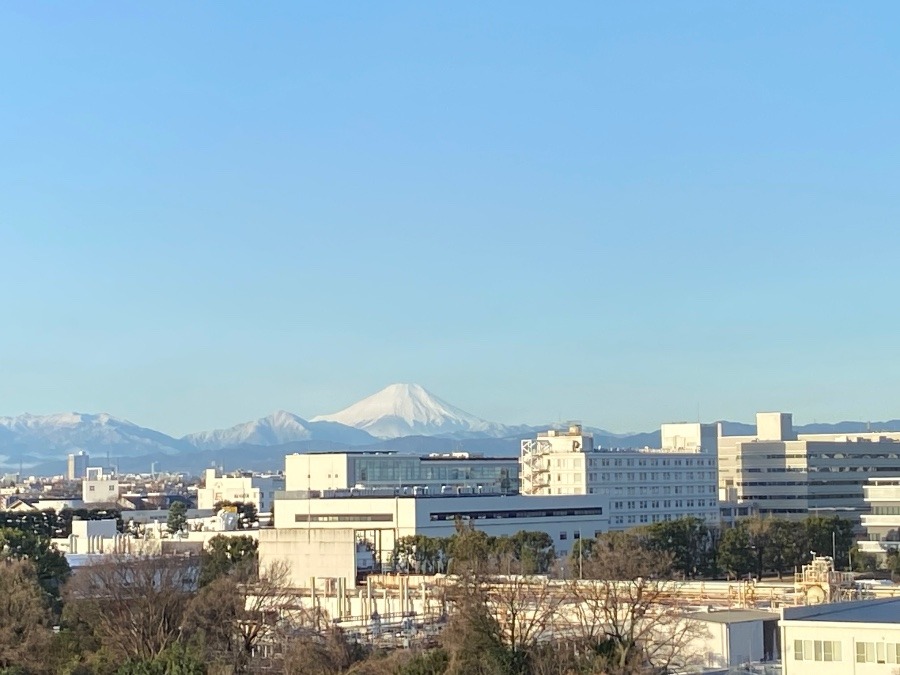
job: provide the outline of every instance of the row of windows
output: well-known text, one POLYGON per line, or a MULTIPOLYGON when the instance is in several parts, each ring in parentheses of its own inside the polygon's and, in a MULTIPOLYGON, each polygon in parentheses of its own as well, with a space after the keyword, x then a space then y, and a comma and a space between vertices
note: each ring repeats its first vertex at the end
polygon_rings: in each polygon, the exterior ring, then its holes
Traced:
POLYGON ((706 515, 702 513, 690 514, 647 514, 620 516, 613 516, 612 521, 615 525, 644 523, 670 522, 686 515, 693 516, 702 519, 706 515))
POLYGON ((420 462, 416 459, 411 460, 392 458, 381 459, 371 458, 359 458, 354 461, 355 477, 358 482, 396 482, 478 480, 486 482, 518 481, 518 471, 507 466, 499 466, 488 464, 477 464, 457 466, 450 466, 420 462))
POLYGON ((837 485, 860 486, 860 479, 852 479, 842 480, 832 479, 830 480, 817 480, 795 481, 737 481, 737 485, 745 487, 750 486, 832 486, 837 485))
POLYGON ((482 511, 460 512, 441 512, 431 513, 430 521, 441 521, 454 520, 458 518, 463 520, 492 519, 501 518, 505 519, 516 518, 545 518, 602 515, 604 510, 600 507, 585 507, 560 510, 532 509, 527 509, 515 511, 482 511))
POLYGON ((715 494, 718 488, 714 485, 702 486, 657 486, 624 487, 618 486, 612 488, 612 496, 656 495, 655 494, 669 495, 674 494, 715 494))
POLYGON ((841 643, 837 641, 807 640, 794 640, 794 660, 819 661, 841 661, 841 643))
POLYGON ((391 522, 394 517, 390 514, 295 514, 295 522, 391 522))
MULTIPOLYGON (((661 459, 646 459, 642 458, 637 460, 637 466, 694 466, 696 461, 696 466, 714 466, 716 460, 712 459, 661 459)), ((589 461, 590 466, 596 466, 598 461, 600 466, 635 466, 635 459, 610 459, 604 458, 599 460, 593 459, 589 461)))
MULTIPOLYGON (((601 480, 608 481, 611 479, 618 481, 626 479, 630 481, 638 480, 643 481, 651 480, 658 480, 669 481, 673 479, 677 481, 686 480, 692 481, 696 479, 701 480, 707 479, 712 480, 717 477, 715 472, 695 472, 628 472, 627 473, 617 472, 612 473, 604 472, 600 474, 601 480)), ((596 473, 589 473, 589 480, 594 481, 597 475, 596 473)))
POLYGON ((856 642, 856 663, 862 663, 895 664, 900 663, 900 643, 868 642, 856 642))
MULTIPOLYGON (((613 508, 618 509, 622 509, 633 510, 637 508, 644 509, 650 508, 659 509, 661 504, 663 508, 673 508, 673 500, 641 500, 639 501, 617 501, 613 502, 613 508)), ((694 507, 695 503, 694 499, 683 500, 679 499, 674 501, 674 508, 694 507)), ((700 499, 695 501, 698 507, 706 507, 706 499, 700 499)), ((711 506, 716 505, 711 503, 711 506)))
POLYGON ((811 494, 789 495, 776 495, 762 494, 758 495, 750 494, 741 495, 743 500, 773 501, 790 500, 832 500, 857 501, 860 497, 845 493, 840 493, 836 494, 811 494))
POLYGON ((900 505, 882 506, 876 506, 878 505, 872 507, 872 513, 876 515, 900 515, 900 505))

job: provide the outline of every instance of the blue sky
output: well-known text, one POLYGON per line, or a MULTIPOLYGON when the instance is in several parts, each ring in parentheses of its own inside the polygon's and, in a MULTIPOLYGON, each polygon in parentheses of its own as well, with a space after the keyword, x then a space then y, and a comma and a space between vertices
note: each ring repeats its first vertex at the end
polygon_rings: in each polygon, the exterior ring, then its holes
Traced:
POLYGON ((900 418, 897 310, 900 191, 900 43, 896 38, 900 9, 896 3, 523 3, 56 3, 12 2, 0 9, 0 272, 5 320, 0 331, 0 415, 101 410, 174 434, 237 423, 282 408, 307 416, 336 410, 394 381, 411 381, 480 416, 509 423, 578 419, 619 431, 655 428, 659 422, 695 418, 750 420, 757 409, 790 409, 798 422, 900 418))

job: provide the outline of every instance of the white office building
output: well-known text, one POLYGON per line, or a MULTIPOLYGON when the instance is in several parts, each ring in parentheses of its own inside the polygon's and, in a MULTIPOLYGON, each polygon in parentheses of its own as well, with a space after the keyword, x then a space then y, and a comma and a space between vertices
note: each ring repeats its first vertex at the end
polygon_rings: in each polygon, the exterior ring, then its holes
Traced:
POLYGON ((95 468, 91 467, 86 469, 85 477, 82 483, 82 501, 87 505, 102 503, 109 504, 117 502, 119 498, 120 490, 119 482, 117 477, 104 473, 103 468, 95 468))
POLYGON ((867 535, 859 542, 861 552, 876 554, 886 554, 892 551, 900 550, 900 475, 889 477, 873 477, 863 486, 865 503, 867 508, 861 517, 861 523, 867 535))
POLYGON ((216 469, 206 469, 204 477, 204 487, 197 489, 197 505, 200 510, 212 510, 216 503, 224 501, 249 503, 255 505, 259 513, 270 513, 276 492, 285 490, 285 480, 283 476, 279 475, 244 473, 238 473, 227 475, 219 475, 216 469))
POLYGON ((784 608, 779 624, 782 635, 783 661, 783 675, 845 675, 851 673, 862 675, 893 675, 900 670, 900 597, 784 608))
POLYGON ((478 492, 517 493, 519 488, 519 464, 516 458, 492 458, 462 452, 423 456, 390 452, 361 452, 357 453, 313 453, 288 455, 285 460, 286 490, 339 490, 353 488, 427 488, 430 493, 439 493, 444 489, 466 488, 478 492))
POLYGON ((637 526, 693 516, 712 524, 719 523, 716 453, 704 451, 701 441, 705 425, 670 425, 695 427, 693 436, 679 435, 674 428, 669 438, 671 443, 677 437, 677 449, 650 450, 595 450, 592 435, 584 433, 579 425, 574 425, 565 430, 549 430, 521 443, 521 473, 522 493, 531 496, 564 495, 584 495, 587 504, 601 494, 609 499, 609 528, 622 530, 637 526))
POLYGON ((274 524, 276 529, 353 529, 364 534, 386 558, 393 551, 395 539, 419 534, 434 537, 449 537, 455 533, 457 521, 466 523, 493 536, 512 535, 522 530, 545 532, 552 537, 557 554, 566 555, 581 537, 592 538, 608 529, 607 498, 599 496, 591 500, 567 496, 538 499, 519 495, 487 494, 427 494, 408 491, 376 489, 372 490, 347 490, 279 493, 276 501, 274 524))
POLYGON ((863 486, 873 477, 896 475, 900 472, 900 432, 882 432, 847 434, 795 434, 790 413, 757 413, 757 431, 754 435, 728 436, 719 431, 717 442, 718 450, 719 485, 726 499, 740 504, 753 504, 760 515, 801 518, 810 514, 833 515, 857 519, 866 509, 863 486))

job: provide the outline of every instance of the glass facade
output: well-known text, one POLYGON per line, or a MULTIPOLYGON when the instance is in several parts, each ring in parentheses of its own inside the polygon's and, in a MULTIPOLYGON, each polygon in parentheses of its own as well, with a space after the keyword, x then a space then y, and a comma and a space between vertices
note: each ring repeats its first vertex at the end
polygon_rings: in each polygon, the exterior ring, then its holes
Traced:
POLYGON ((473 487, 479 486, 505 492, 516 492, 519 487, 518 459, 503 460, 465 459, 440 459, 387 455, 350 457, 349 477, 351 484, 370 486, 450 486, 463 485, 473 487))

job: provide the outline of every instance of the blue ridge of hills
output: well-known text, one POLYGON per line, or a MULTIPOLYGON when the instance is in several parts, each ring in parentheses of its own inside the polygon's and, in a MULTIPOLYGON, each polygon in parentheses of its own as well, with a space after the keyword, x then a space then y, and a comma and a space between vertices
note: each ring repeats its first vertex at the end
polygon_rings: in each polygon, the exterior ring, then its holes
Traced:
MULTIPOLYGON (((486 456, 513 457, 518 456, 521 437, 503 438, 469 438, 463 439, 423 436, 407 436, 358 445, 318 440, 300 441, 271 445, 242 445, 214 450, 185 452, 177 454, 154 453, 133 457, 110 457, 109 463, 123 473, 149 472, 152 463, 156 463, 156 470, 198 474, 206 468, 217 466, 225 470, 276 471, 284 469, 284 455, 295 453, 322 452, 361 452, 382 451, 426 455, 432 453, 467 452, 486 456)), ((884 422, 843 421, 836 423, 817 423, 795 426, 797 434, 834 433, 861 433, 869 431, 900 431, 900 420, 891 420, 884 422)), ((597 447, 623 449, 661 446, 660 431, 625 434, 612 434, 598 430, 593 433, 597 447)), ((65 473, 65 462, 60 460, 48 461, 44 458, 22 455, 18 458, 27 468, 27 473, 37 475, 55 475, 65 473)), ((724 435, 753 435, 756 431, 755 425, 737 422, 722 421, 724 435)), ((106 457, 97 459, 100 465, 106 465, 106 457)))

